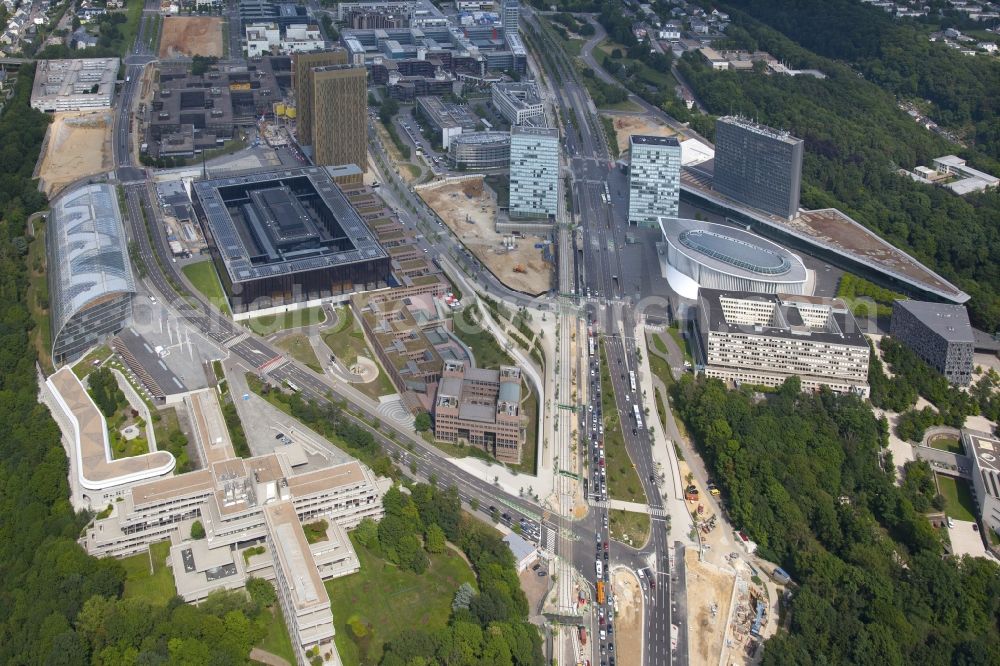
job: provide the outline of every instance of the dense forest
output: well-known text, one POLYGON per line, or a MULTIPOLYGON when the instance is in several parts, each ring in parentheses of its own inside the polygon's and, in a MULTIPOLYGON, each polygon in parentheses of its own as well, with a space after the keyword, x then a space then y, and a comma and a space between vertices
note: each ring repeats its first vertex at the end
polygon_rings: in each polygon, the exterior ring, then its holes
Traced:
POLYGON ((383 498, 386 515, 378 524, 366 519, 356 530, 355 539, 402 567, 421 573, 428 566, 424 552, 441 552, 446 546, 445 539, 460 547, 476 572, 478 592, 465 585, 457 591, 448 625, 440 629, 414 627, 389 641, 381 662, 382 666, 432 665, 469 666, 488 664, 519 666, 542 666, 541 637, 536 628, 527 622, 528 604, 520 585, 513 555, 494 529, 462 514, 460 501, 456 488, 442 489, 426 484, 413 484, 408 495, 393 487, 383 498))
POLYGON ((756 72, 713 71, 698 54, 686 54, 676 65, 712 114, 742 113, 770 125, 786 129, 805 140, 802 203, 807 208, 836 207, 920 259, 971 294, 970 311, 974 324, 992 333, 1000 328, 1000 192, 959 197, 944 189, 922 185, 896 174, 896 168, 929 164, 933 157, 953 152, 955 147, 919 126, 897 108, 894 97, 843 64, 810 53, 772 29, 745 17, 734 34, 742 30, 755 45, 794 65, 821 69, 828 78, 772 76, 756 72))
POLYGON ((685 376, 674 388, 675 402, 722 493, 733 523, 760 544, 761 555, 783 565, 797 583, 789 606, 789 633, 780 633, 766 643, 763 663, 767 666, 792 664, 959 665, 1000 664, 1000 568, 987 559, 943 557, 942 540, 913 503, 926 508, 931 502, 915 468, 913 482, 899 489, 893 482, 891 455, 883 449, 887 441, 886 423, 875 420, 868 406, 855 396, 801 393, 798 378, 790 379, 776 392, 759 401, 751 391, 727 391, 721 381, 685 376))
POLYGON ((89 557, 75 540, 91 516, 74 513, 69 503, 68 467, 58 428, 45 407, 38 403, 34 348, 27 340, 32 324, 25 298, 27 281, 23 238, 27 216, 46 206, 31 176, 49 118, 28 106, 34 68, 22 67, 15 91, 0 120, 0 252, 0 395, 0 419, 6 431, 0 441, 0 663, 7 664, 244 663, 250 648, 263 636, 268 602, 273 604, 273 588, 270 595, 219 594, 198 608, 175 600, 162 607, 123 597, 125 573, 120 561, 89 557))
POLYGON ((963 131, 981 152, 992 157, 994 166, 1000 161, 1000 67, 995 58, 965 56, 958 51, 929 41, 929 28, 915 23, 897 21, 882 9, 863 4, 855 0, 735 0, 730 4, 774 28, 804 47, 820 55, 850 63, 869 80, 901 98, 928 100, 931 104, 928 115, 940 124, 963 131))

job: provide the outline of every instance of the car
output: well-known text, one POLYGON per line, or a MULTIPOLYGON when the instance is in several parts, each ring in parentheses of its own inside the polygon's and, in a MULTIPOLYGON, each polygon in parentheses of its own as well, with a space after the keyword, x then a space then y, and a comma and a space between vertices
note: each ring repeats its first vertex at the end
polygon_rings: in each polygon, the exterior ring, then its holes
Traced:
POLYGON ((489 513, 494 514, 492 513, 496 513, 497 510, 495 506, 494 505, 490 505, 488 508, 489 513))
POLYGON ((956 526, 952 517, 948 517, 947 519, 947 523, 949 528, 953 528, 956 526))
POLYGON ((655 579, 652 577, 650 577, 649 580, 650 589, 655 589, 655 579))
POLYGON ((613 642, 609 642, 608 645, 608 649, 609 653, 613 653, 614 651, 614 646, 613 642))
POLYGON ((972 527, 973 531, 977 532, 979 531, 979 527, 977 523, 973 523, 972 527))
POLYGON ((609 549, 609 541, 605 540, 603 543, 603 547, 605 551, 608 551, 609 549))
POLYGON ((155 296, 150 295, 149 298, 149 299, 152 304, 156 304, 157 302, 157 300, 155 296))
POLYGON ((635 428, 632 429, 632 433, 635 437, 637 434, 637 429, 635 428))
POLYGON ((536 563, 532 565, 532 571, 537 571, 540 567, 541 566, 539 562, 538 564, 536 561, 536 563))
POLYGON ((276 440, 281 440, 284 436, 284 434, 280 432, 276 434, 275 439, 276 440))
POLYGON ((547 575, 547 572, 543 570, 540 570, 536 572, 536 575, 539 577, 543 577, 547 575))
POLYGON ((609 553, 608 552, 604 552, 603 555, 603 559, 606 561, 608 561, 609 557, 609 553))
POLYGON ((501 516, 502 521, 503 521, 509 524, 512 519, 512 518, 509 513, 504 512, 501 516))

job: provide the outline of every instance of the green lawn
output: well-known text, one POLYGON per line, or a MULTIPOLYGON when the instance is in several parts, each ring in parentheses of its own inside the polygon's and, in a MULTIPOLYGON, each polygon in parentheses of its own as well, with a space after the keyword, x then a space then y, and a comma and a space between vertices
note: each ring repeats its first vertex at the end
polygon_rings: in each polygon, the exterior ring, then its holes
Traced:
POLYGON ((945 513, 949 516, 958 520, 969 521, 975 521, 975 504, 969 484, 966 480, 940 474, 936 474, 937 480, 940 492, 946 500, 945 513))
POLYGON ((102 344, 89 352, 73 366, 73 371, 82 382, 89 374, 99 366, 95 361, 105 362, 113 353, 108 344, 102 344))
POLYGON ((277 342, 276 345, 287 352, 296 360, 318 373, 322 373, 323 369, 308 338, 305 334, 295 334, 284 338, 277 342))
POLYGON ((479 368, 497 368, 501 365, 513 365, 514 361, 506 351, 500 345, 492 334, 477 325, 469 325, 463 322, 456 322, 454 334, 472 350, 476 361, 475 365, 479 368), (471 331, 463 329, 476 329, 471 331))
POLYGON ((271 611, 264 610, 263 613, 270 613, 270 617, 267 621, 267 635, 255 646, 283 658, 290 664, 296 664, 296 657, 282 612, 278 604, 275 604, 271 611))
POLYGON ((124 596, 130 598, 144 599, 152 604, 165 605, 176 593, 173 577, 170 570, 166 565, 166 561, 169 555, 170 545, 169 540, 150 545, 149 552, 145 552, 122 559, 121 562, 126 572, 124 596), (154 573, 150 574, 150 558, 153 563, 154 573))
POLYGON ((609 530, 612 538, 640 549, 647 541, 650 535, 651 521, 649 514, 613 509, 609 512, 609 530))
POLYGON ((275 315, 266 315, 252 318, 246 322, 250 329, 258 335, 265 336, 283 330, 294 328, 313 326, 324 322, 326 317, 322 305, 303 309, 275 315))
POLYGON ((537 395, 530 385, 529 381, 525 379, 522 384, 522 390, 527 391, 528 395, 522 400, 522 411, 527 417, 525 442, 522 448, 522 462, 518 465, 510 465, 511 468, 519 472, 534 475, 535 471, 538 443, 537 433, 538 423, 538 399, 537 395))
POLYGON ((445 626, 451 611, 451 603, 458 587, 465 581, 475 585, 474 574, 462 558, 450 549, 442 554, 429 554, 430 566, 422 576, 399 569, 355 541, 351 535, 360 563, 360 571, 352 575, 327 581, 325 585, 330 596, 336 632, 336 646, 345 665, 378 663, 382 655, 383 644, 408 629, 418 627, 431 630, 445 626))
POLYGON ((181 270, 197 290, 224 313, 228 315, 230 311, 229 305, 218 277, 214 265, 210 260, 185 265, 181 270))
POLYGON ((647 337, 648 341, 649 339, 654 349, 662 354, 667 355, 668 351, 666 344, 660 336, 659 334, 654 333, 650 333, 647 337))
POLYGON ((360 326, 355 320, 351 308, 345 307, 337 310, 339 320, 335 328, 325 332, 322 336, 323 341, 345 368, 349 370, 359 355, 366 357, 374 361, 379 368, 379 376, 372 382, 351 384, 352 387, 373 399, 397 392, 391 380, 374 353, 369 347, 360 326))
POLYGON ((668 332, 683 353, 685 361, 692 362, 693 360, 688 340, 684 337, 679 329, 671 327, 668 327, 668 332))
MULTIPOLYGON (((622 425, 614 397, 613 387, 607 361, 607 357, 602 340, 601 350, 602 411, 604 422, 604 443, 607 474, 608 494, 609 498, 635 502, 648 503, 637 471, 628 454, 621 429, 622 425)), ((630 419, 626 425, 631 423, 630 419)))
POLYGON ((933 448, 961 455, 964 455, 964 449, 959 439, 952 437, 939 437, 930 441, 929 445, 933 448))

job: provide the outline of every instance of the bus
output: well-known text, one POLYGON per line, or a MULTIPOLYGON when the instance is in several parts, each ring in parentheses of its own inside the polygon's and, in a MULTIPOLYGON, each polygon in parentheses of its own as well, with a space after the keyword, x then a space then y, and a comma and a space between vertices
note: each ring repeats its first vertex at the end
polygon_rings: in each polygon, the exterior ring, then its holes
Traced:
POLYGON ((589 356, 592 358, 595 354, 595 348, 596 344, 594 335, 588 336, 589 352, 589 356))
POLYGON ((597 581, 597 603, 602 606, 605 602, 605 590, 603 581, 597 581))
POLYGON ((636 392, 636 377, 634 371, 630 371, 629 374, 630 387, 632 392, 636 392))
POLYGON ((285 382, 286 386, 293 392, 296 393, 300 392, 300 388, 294 383, 290 380, 286 379, 285 382))
POLYGON ((633 405, 634 415, 637 429, 642 430, 643 426, 641 418, 640 409, 639 405, 637 403, 633 405))

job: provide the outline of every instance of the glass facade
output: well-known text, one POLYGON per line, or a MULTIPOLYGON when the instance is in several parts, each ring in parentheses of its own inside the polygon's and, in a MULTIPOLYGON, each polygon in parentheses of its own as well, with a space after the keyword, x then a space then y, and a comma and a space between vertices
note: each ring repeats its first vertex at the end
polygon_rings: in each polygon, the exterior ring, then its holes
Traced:
POLYGON ((786 133, 739 118, 724 117, 717 120, 714 168, 714 187, 716 191, 744 204, 787 219, 793 218, 797 213, 799 206, 803 152, 803 141, 786 133))
POLYGON ((124 229, 115 189, 108 184, 91 184, 66 192, 53 203, 47 231, 47 248, 52 335, 53 339, 52 357, 55 364, 66 363, 80 357, 89 347, 119 332, 131 320, 131 297, 135 290, 135 283, 129 262, 124 229))
POLYGON ((516 126, 511 129, 510 150, 510 190, 509 213, 511 218, 555 218, 558 212, 559 140, 558 129, 516 126))
POLYGON ((629 175, 629 201, 628 216, 629 224, 641 226, 659 228, 659 217, 677 217, 679 210, 681 148, 676 138, 668 137, 633 135, 630 139, 631 165, 629 175))

